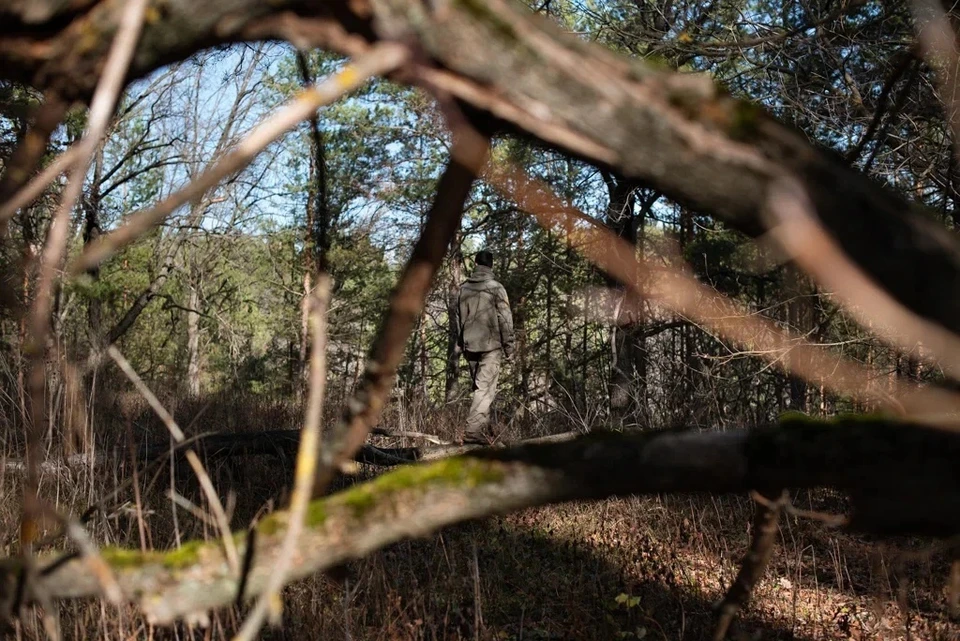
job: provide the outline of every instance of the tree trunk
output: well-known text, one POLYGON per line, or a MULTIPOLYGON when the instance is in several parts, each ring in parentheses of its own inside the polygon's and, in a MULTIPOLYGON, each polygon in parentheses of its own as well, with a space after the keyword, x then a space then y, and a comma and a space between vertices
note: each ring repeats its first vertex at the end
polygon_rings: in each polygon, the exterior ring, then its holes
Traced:
MULTIPOLYGON (((787 325, 798 335, 805 336, 812 327, 808 324, 812 317, 809 309, 811 304, 803 285, 802 275, 795 265, 791 264, 786 267, 786 289, 785 294, 787 298, 787 325)), ((789 375, 789 403, 790 409, 803 412, 807 412, 807 384, 805 380, 795 375, 789 375)))
POLYGON ((459 331, 458 327, 459 317, 459 291, 460 285, 463 280, 463 258, 459 243, 454 242, 449 263, 449 277, 447 285, 447 312, 448 326, 445 375, 445 401, 449 403, 455 400, 459 391, 460 352, 458 348, 459 331))
POLYGON ((188 338, 187 342, 188 358, 187 378, 188 392, 191 396, 196 397, 200 395, 200 379, 201 375, 200 354, 200 319, 199 308, 200 304, 199 283, 195 281, 190 283, 187 302, 187 328, 188 338))
POLYGON ((420 387, 419 391, 424 401, 429 403, 429 359, 427 337, 427 330, 425 318, 421 318, 419 328, 419 351, 420 383, 420 387))
MULTIPOLYGON (((615 288, 619 293, 620 302, 613 320, 614 333, 613 356, 610 380, 610 404, 612 413, 621 419, 627 416, 635 406, 636 392, 636 333, 639 327, 634 309, 640 303, 627 297, 625 287, 606 276, 608 286, 615 288)), ((634 193, 638 186, 635 182, 605 174, 609 197, 607 224, 619 237, 627 241, 631 247, 636 248, 637 237, 634 217, 635 201, 634 193)))
POLYGON ((587 404, 589 391, 587 386, 590 348, 589 343, 589 320, 590 307, 592 300, 590 287, 588 287, 584 296, 583 302, 582 351, 583 356, 580 375, 581 381, 581 406, 584 410, 587 404))
MULTIPOLYGON (((94 242, 101 236, 102 230, 100 224, 101 195, 100 191, 103 168, 103 145, 99 145, 94 161, 94 175, 89 194, 83 203, 85 219, 83 238, 85 247, 94 242)), ((92 296, 88 298, 87 315, 87 323, 91 346, 102 336, 102 302, 98 296, 92 296)), ((98 282, 100 271, 98 266, 87 273, 93 282, 98 282)))
MULTIPOLYGON (((303 292, 301 315, 299 358, 299 368, 302 377, 307 375, 307 361, 309 345, 309 300, 314 273, 328 271, 329 233, 331 222, 331 214, 329 206, 325 144, 318 120, 315 116, 310 120, 311 128, 311 148, 305 224, 304 229, 303 292)), ((307 87, 313 84, 313 74, 306 56, 298 50, 297 63, 303 86, 307 87)))
MULTIPOLYGON (((315 202, 314 195, 316 166, 312 156, 309 163, 309 184, 307 197, 305 222, 303 231, 304 239, 302 286, 299 348, 297 364, 297 377, 301 378, 307 376, 307 363, 309 344, 309 327, 310 297, 313 276, 316 270, 315 233, 315 202)), ((298 385, 294 384, 295 390, 298 385)))
MULTIPOLYGON (((551 344, 552 342, 554 283, 556 269, 548 265, 546 272, 546 323, 544 339, 545 341, 545 379, 548 390, 549 389, 553 374, 551 344)), ((553 238, 549 229, 543 230, 547 235, 547 255, 552 261, 554 250, 553 238)))
MULTIPOLYGON (((689 416, 694 416, 694 421, 699 419, 694 415, 696 404, 694 400, 697 392, 697 386, 699 382, 696 376, 698 369, 696 350, 696 328, 689 324, 685 324, 681 329, 682 341, 682 359, 681 376, 683 393, 681 400, 682 405, 687 409, 685 413, 689 416)), ((687 249, 694 240, 694 233, 693 212, 688 208, 682 207, 680 211, 680 244, 681 255, 686 255, 687 249)))

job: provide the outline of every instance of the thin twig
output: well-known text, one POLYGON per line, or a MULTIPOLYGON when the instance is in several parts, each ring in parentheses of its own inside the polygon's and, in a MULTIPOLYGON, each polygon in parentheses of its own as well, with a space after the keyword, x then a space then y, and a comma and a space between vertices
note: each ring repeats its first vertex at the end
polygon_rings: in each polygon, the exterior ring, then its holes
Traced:
POLYGON ((211 518, 206 512, 185 497, 173 490, 168 490, 167 494, 170 499, 175 505, 180 507, 185 510, 195 518, 205 524, 215 528, 219 528, 219 524, 215 518, 211 518))
POLYGON ((377 44, 366 54, 347 64, 342 70, 315 86, 302 91, 274 115, 256 127, 219 162, 202 173, 194 180, 150 209, 140 211, 129 216, 122 226, 89 245, 80 257, 73 262, 69 270, 72 276, 92 269, 160 223, 179 207, 193 200, 199 199, 212 187, 245 167, 264 149, 311 115, 319 108, 332 103, 360 86, 373 76, 384 74, 400 66, 407 59, 407 47, 393 43, 377 44))
POLYGON ((850 520, 848 516, 803 509, 795 507, 786 495, 782 496, 775 500, 769 499, 757 492, 753 492, 752 497, 754 501, 765 506, 770 509, 774 509, 779 504, 782 511, 791 516, 816 521, 823 523, 829 527, 840 527, 848 525, 850 520))
POLYGON ((472 573, 474 593, 474 640, 477 641, 481 638, 481 629, 483 625, 482 608, 480 579, 478 558, 476 541, 472 541, 472 573))
POLYGON ((786 492, 781 492, 778 499, 771 500, 766 497, 764 501, 756 501, 752 540, 749 549, 742 562, 738 575, 718 607, 718 620, 713 637, 713 641, 723 641, 735 616, 747 603, 754 587, 762 577, 772 555, 778 531, 778 521, 787 497, 786 492))
POLYGON ((881 376, 872 369, 833 353, 777 326, 771 320, 756 314, 698 281, 687 269, 666 265, 653 265, 645 259, 638 259, 635 250, 625 241, 575 208, 565 203, 546 186, 514 167, 501 172, 489 173, 484 178, 499 191, 517 202, 521 208, 535 215, 542 226, 573 225, 582 230, 577 247, 592 262, 635 291, 698 323, 719 336, 745 346, 773 364, 816 384, 821 384, 835 392, 874 403, 918 422, 947 429, 956 429, 958 425, 957 413, 960 408, 960 395, 940 389, 921 387, 914 383, 901 380, 885 381, 886 389, 872 383, 881 376), (583 221, 591 222, 591 226, 576 225, 583 221))
POLYGON ((39 533, 39 519, 42 513, 39 497, 39 468, 43 458, 42 440, 45 426, 44 400, 46 383, 46 344, 50 328, 54 288, 59 275, 65 252, 72 210, 82 190, 85 175, 93 155, 108 124, 122 87, 140 32, 147 3, 146 0, 133 0, 127 4, 91 103, 87 128, 79 144, 78 158, 73 167, 59 207, 52 219, 42 255, 34 302, 30 313, 28 342, 25 350, 30 359, 28 378, 31 401, 31 423, 28 430, 27 455, 28 471, 24 490, 23 517, 21 529, 21 542, 26 561, 29 567, 32 545, 39 533))
MULTIPOLYGON (((916 71, 915 60, 915 48, 911 47, 898 53, 894 56, 899 60, 886 80, 877 98, 877 106, 872 120, 854 148, 848 150, 844 159, 849 163, 856 162, 866 145, 871 142, 881 123, 889 105, 889 99, 893 88, 900 79, 911 67, 916 71)), ((915 73, 905 82, 905 87, 911 87, 915 73)), ((897 99, 891 118, 898 111, 897 106, 901 102, 897 99)))
MULTIPOLYGON (((194 450, 190 449, 185 452, 185 457, 195 474, 208 501, 219 527, 228 562, 233 571, 239 573, 240 563, 235 543, 232 537, 228 518, 213 484, 202 463, 194 450)), ((180 443, 186 439, 184 434, 172 416, 153 393, 118 349, 112 345, 106 351, 138 390, 167 428, 174 440, 180 443)))
POLYGON ((878 334, 888 343, 909 353, 915 352, 919 343, 937 356, 945 370, 954 375, 960 374, 960 338, 941 326, 922 318, 898 302, 851 261, 818 221, 808 197, 802 186, 795 181, 784 179, 771 185, 768 212, 770 218, 771 234, 799 265, 826 289, 836 295, 863 326, 878 334))
POLYGON ((326 380, 327 312, 329 304, 331 287, 329 275, 322 272, 318 276, 315 289, 310 295, 310 312, 309 317, 312 341, 310 361, 310 373, 307 406, 297 457, 294 486, 291 497, 289 510, 290 516, 288 527, 264 593, 236 636, 235 641, 250 641, 257 635, 274 604, 279 602, 279 592, 287 580, 287 575, 294 558, 296 547, 303 530, 305 516, 312 494, 320 446, 321 428, 326 380))
POLYGON ((362 446, 379 417, 388 397, 398 367, 404 355, 406 343, 422 311, 433 280, 459 227, 464 206, 474 181, 486 161, 490 140, 464 122, 453 130, 454 138, 450 159, 439 181, 435 198, 426 219, 426 223, 391 297, 388 313, 382 322, 359 388, 345 405, 343 415, 330 434, 321 453, 313 496, 321 495, 342 463, 352 458, 362 446))
POLYGON ((395 438, 403 438, 420 439, 436 445, 451 445, 452 443, 448 441, 444 441, 435 435, 414 431, 407 431, 403 430, 397 431, 379 428, 375 428, 371 430, 371 434, 375 436, 379 436, 395 438))
POLYGON ((6 202, 0 202, 0 224, 13 217, 16 211, 32 202, 43 193, 43 192, 56 177, 70 170, 83 151, 79 145, 73 145, 55 158, 44 170, 18 191, 6 202))

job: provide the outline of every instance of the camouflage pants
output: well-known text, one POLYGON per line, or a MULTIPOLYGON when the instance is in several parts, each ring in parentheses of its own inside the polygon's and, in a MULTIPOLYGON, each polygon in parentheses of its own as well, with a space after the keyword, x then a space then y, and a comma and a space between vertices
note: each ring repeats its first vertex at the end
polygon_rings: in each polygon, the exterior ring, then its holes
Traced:
POLYGON ((473 396, 469 415, 467 421, 466 430, 468 434, 482 434, 490 421, 491 406, 497 391, 497 384, 502 362, 502 351, 498 349, 487 352, 465 352, 473 385, 473 396))

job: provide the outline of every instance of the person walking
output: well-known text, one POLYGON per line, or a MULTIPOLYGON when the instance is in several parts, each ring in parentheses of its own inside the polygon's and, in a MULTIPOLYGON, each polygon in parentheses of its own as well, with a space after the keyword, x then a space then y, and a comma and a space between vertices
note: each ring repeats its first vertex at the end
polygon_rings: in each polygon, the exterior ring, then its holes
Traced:
POLYGON ((505 288, 495 279, 493 271, 493 254, 486 248, 475 255, 476 266, 474 271, 462 285, 459 293, 458 310, 458 347, 467 361, 472 381, 473 396, 464 434, 463 442, 473 444, 489 444, 485 431, 490 422, 490 412, 497 390, 497 384, 503 359, 511 359, 514 351, 514 333, 512 316, 505 288))

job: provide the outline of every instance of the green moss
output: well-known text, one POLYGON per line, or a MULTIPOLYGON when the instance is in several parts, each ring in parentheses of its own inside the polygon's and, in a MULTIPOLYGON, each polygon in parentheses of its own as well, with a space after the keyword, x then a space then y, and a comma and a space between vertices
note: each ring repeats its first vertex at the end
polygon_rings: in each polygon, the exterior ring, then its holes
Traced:
POLYGON ((802 412, 794 410, 782 412, 778 418, 778 423, 782 426, 787 426, 793 424, 798 424, 821 423, 822 421, 802 412))
POLYGON ((898 420, 893 416, 882 412, 858 413, 844 413, 826 418, 819 418, 797 411, 787 411, 780 415, 778 421, 779 425, 784 428, 812 426, 847 426, 854 424, 887 423, 898 420))
POLYGON ((375 479, 334 495, 325 502, 325 506, 348 506, 358 517, 382 502, 383 497, 402 491, 439 485, 446 485, 458 487, 475 487, 483 483, 494 482, 503 479, 503 471, 499 464, 464 457, 447 459, 428 465, 405 465, 375 479))
POLYGON ((208 544, 204 541, 199 540, 183 543, 180 548, 172 550, 163 554, 163 566, 173 569, 186 567, 197 562, 200 550, 208 544))
POLYGON ((442 460, 432 464, 403 466, 391 473, 379 477, 369 484, 381 491, 386 490, 405 489, 440 482, 461 486, 474 487, 480 484, 502 480, 504 472, 498 465, 468 457, 459 457, 442 460))
POLYGON ((764 113, 762 107, 746 100, 735 99, 730 107, 731 111, 731 117, 727 132, 730 137, 736 140, 744 141, 754 137, 758 130, 758 126, 764 113))
POLYGON ((114 569, 126 569, 137 568, 151 564, 158 564, 170 569, 176 569, 186 567, 197 563, 200 550, 204 547, 215 544, 200 540, 186 542, 178 549, 166 551, 144 551, 110 547, 103 548, 100 552, 103 559, 114 569))
POLYGON ((281 530, 285 524, 286 517, 286 513, 279 514, 272 514, 267 516, 260 520, 256 527, 258 534, 269 536, 272 536, 281 530))
POLYGON ((401 491, 439 485, 445 485, 469 488, 485 483, 503 480, 503 468, 497 463, 465 457, 458 457, 443 460, 427 465, 415 465, 403 466, 366 483, 354 487, 332 496, 324 504, 328 506, 348 506, 357 516, 365 513, 378 504, 383 497, 401 491))
MULTIPOLYGON (((267 515, 258 524, 256 529, 259 535, 272 536, 286 529, 288 521, 288 511, 267 515)), ((327 515, 327 510, 326 506, 329 499, 324 498, 312 502, 308 505, 304 522, 309 527, 316 527, 322 525, 326 519, 327 515)))
POLYGON ((305 519, 307 525, 311 527, 321 526, 327 519, 326 501, 315 501, 308 506, 308 507, 305 519))
MULTIPOLYGON (((440 485, 470 488, 484 483, 502 480, 503 472, 501 464, 493 461, 485 461, 467 457, 447 459, 430 464, 402 466, 365 483, 354 486, 328 497, 313 501, 309 504, 304 521, 308 527, 318 527, 327 520, 331 509, 346 507, 356 516, 361 516, 383 502, 383 498, 397 492, 440 485)), ((272 536, 284 530, 287 523, 287 512, 266 516, 257 526, 258 535, 272 536)))
MULTIPOLYGON (((465 457, 442 460, 432 464, 403 466, 389 473, 326 498, 314 501, 308 507, 305 519, 307 527, 317 527, 325 522, 331 509, 346 508, 355 516, 361 516, 377 506, 387 503, 384 499, 395 493, 439 486, 466 488, 475 487, 481 484, 502 480, 504 475, 502 463, 465 457)), ((119 548, 103 548, 101 553, 105 561, 115 569, 134 569, 150 564, 161 565, 168 569, 179 569, 197 564, 204 549, 217 547, 218 542, 197 540, 184 543, 180 548, 164 552, 134 550, 119 548)), ((257 526, 257 534, 268 536, 276 534, 286 529, 288 514, 283 512, 263 518, 257 526)), ((239 548, 247 544, 247 532, 239 532, 233 537, 239 548)))

